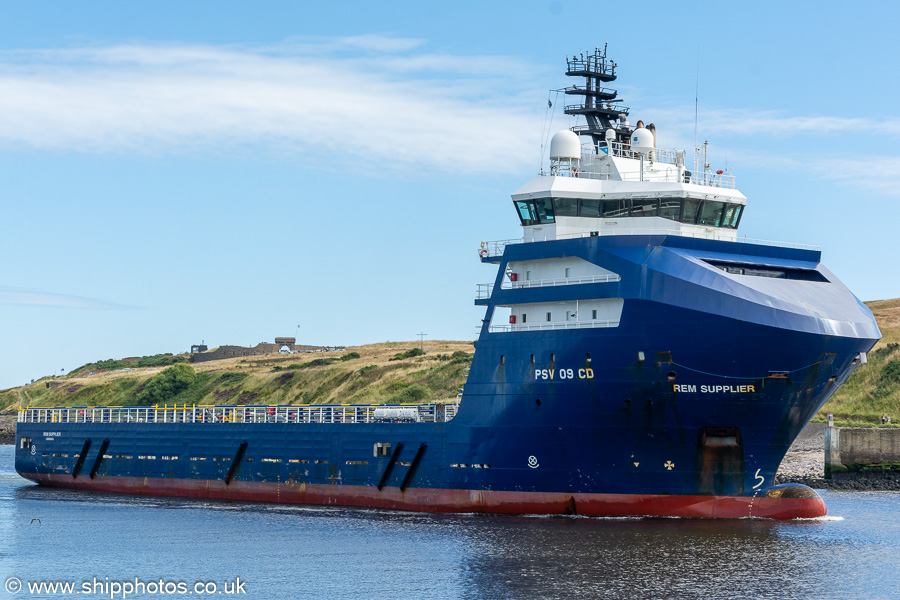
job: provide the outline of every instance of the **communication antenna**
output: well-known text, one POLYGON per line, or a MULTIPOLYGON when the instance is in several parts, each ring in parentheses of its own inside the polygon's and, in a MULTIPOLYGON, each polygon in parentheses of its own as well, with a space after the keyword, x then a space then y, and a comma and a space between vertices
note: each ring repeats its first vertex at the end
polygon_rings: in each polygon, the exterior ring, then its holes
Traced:
POLYGON ((699 85, 699 75, 700 53, 700 48, 698 43, 697 54, 696 76, 695 95, 695 122, 694 143, 694 147, 697 148, 698 111, 699 85))

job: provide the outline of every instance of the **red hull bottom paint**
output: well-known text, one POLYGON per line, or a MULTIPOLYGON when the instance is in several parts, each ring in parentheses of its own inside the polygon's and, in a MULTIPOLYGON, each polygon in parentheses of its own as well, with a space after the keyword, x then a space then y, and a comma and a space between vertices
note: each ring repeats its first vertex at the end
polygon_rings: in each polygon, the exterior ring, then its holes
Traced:
POLYGON ((764 518, 779 520, 820 517, 828 514, 823 500, 813 493, 813 498, 755 497, 728 496, 558 493, 408 488, 404 493, 394 486, 379 491, 373 486, 331 484, 282 483, 233 481, 228 485, 218 480, 173 479, 140 477, 74 477, 70 475, 28 474, 29 479, 46 486, 118 493, 244 501, 379 508, 424 512, 522 514, 551 514, 608 517, 764 518))

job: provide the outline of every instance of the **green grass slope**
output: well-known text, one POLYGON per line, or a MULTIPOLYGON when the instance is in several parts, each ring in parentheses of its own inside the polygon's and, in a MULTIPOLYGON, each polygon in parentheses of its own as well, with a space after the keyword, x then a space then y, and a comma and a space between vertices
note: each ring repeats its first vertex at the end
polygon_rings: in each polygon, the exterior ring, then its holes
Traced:
POLYGON ((24 407, 75 406, 118 406, 164 404, 285 404, 445 402, 455 400, 458 388, 463 387, 474 350, 472 343, 434 341, 424 353, 413 343, 388 343, 352 348, 345 352, 284 355, 275 354, 190 364, 181 356, 165 358, 150 357, 161 363, 153 366, 126 366, 145 359, 125 359, 133 362, 101 361, 84 366, 63 377, 48 377, 24 386, 0 391, 0 412, 24 407), (104 371, 103 365, 117 368, 104 371))
POLYGON ((843 423, 862 424, 879 424, 882 413, 890 415, 894 424, 900 425, 900 299, 866 302, 873 312, 882 334, 882 339, 868 355, 868 363, 859 366, 851 376, 817 414, 814 420, 824 420, 829 412, 833 414, 836 420, 843 423))

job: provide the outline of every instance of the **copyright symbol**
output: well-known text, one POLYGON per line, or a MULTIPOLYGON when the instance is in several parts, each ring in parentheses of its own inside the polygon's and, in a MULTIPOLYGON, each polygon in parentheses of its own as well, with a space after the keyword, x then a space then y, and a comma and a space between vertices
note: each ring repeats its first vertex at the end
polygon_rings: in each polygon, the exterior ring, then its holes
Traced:
POLYGON ((5 582, 5 588, 8 593, 13 594, 17 594, 22 588, 22 583, 20 579, 16 577, 9 577, 5 582))

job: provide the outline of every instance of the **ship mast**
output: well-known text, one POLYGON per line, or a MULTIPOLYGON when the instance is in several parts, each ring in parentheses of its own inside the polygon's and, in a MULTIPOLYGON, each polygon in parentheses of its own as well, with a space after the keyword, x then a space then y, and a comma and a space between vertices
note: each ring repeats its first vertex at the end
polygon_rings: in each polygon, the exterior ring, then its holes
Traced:
POLYGON ((584 115, 588 125, 573 127, 572 131, 580 135, 592 137, 592 146, 597 148, 601 142, 606 142, 606 131, 610 129, 616 130, 618 141, 626 141, 631 132, 626 120, 629 109, 618 104, 617 91, 600 85, 616 80, 616 63, 607 58, 605 43, 603 50, 596 48, 593 54, 574 56, 567 60, 567 76, 584 77, 585 81, 584 86, 575 85, 564 89, 565 94, 585 96, 582 104, 569 105, 565 106, 565 114, 574 115, 584 115))

